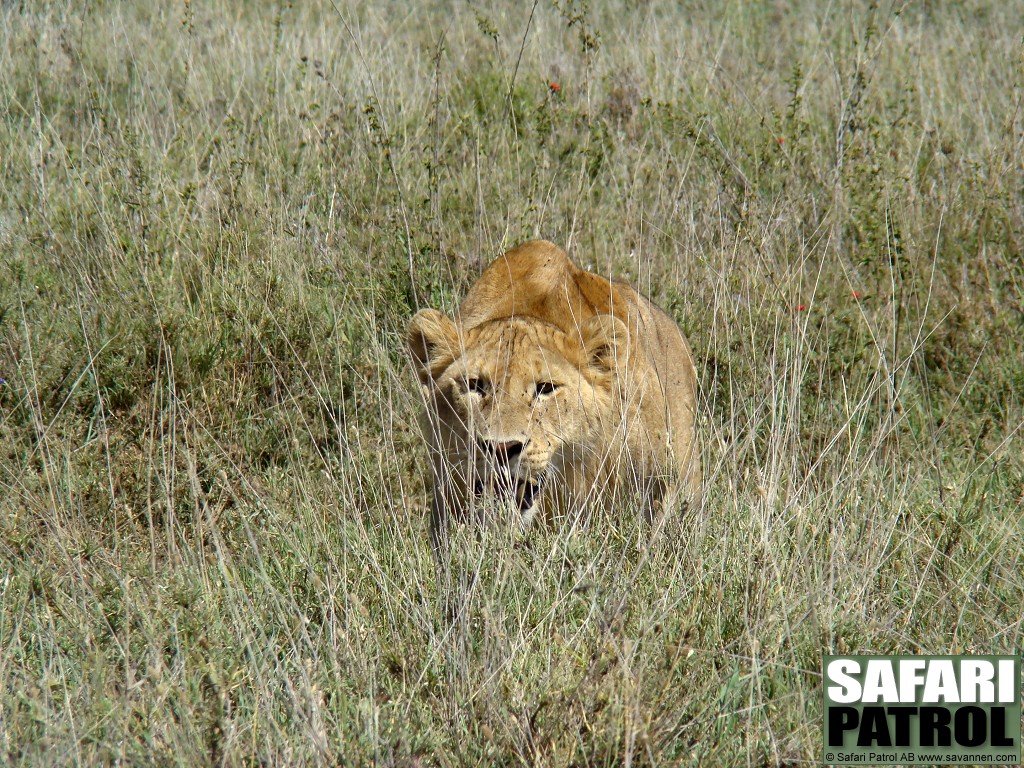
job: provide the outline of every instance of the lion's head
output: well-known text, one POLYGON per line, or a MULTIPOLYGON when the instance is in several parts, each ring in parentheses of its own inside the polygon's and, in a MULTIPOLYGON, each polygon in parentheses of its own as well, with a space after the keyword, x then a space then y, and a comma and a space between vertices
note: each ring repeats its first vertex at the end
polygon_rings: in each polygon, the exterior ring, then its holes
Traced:
POLYGON ((578 331, 567 333, 552 324, 533 317, 500 318, 465 330, 443 313, 427 309, 414 316, 409 326, 408 345, 427 398, 436 474, 443 473, 452 493, 462 498, 452 507, 464 509, 469 497, 493 494, 511 502, 527 525, 541 507, 548 488, 563 487, 584 473, 583 467, 600 459, 594 455, 598 434, 612 409, 614 372, 629 333, 624 322, 610 315, 598 315, 582 323, 578 331))

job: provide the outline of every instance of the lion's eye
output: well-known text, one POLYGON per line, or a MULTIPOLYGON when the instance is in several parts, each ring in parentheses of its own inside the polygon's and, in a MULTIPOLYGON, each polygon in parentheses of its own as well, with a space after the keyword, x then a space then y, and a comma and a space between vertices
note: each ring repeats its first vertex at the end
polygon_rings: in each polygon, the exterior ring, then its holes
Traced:
POLYGON ((560 386, 551 382, 542 381, 536 383, 535 393, 537 396, 551 394, 560 386))
POLYGON ((486 395, 488 390, 487 382, 481 378, 472 377, 467 379, 466 383, 467 391, 471 393, 482 395, 486 395))

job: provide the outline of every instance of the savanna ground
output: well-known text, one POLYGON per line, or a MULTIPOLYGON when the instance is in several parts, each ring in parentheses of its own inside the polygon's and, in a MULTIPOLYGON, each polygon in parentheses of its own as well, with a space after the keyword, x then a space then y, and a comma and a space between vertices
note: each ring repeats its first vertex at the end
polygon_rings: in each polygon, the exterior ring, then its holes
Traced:
POLYGON ((0 10, 0 763, 11 765, 777 765, 819 760, 822 652, 1021 652, 1024 593, 1024 170, 1024 6, 1021 2, 873 3, 616 2, 464 3, 155 3, 4 3, 0 10), (466 607, 450 624, 426 530, 425 451, 414 421, 421 400, 403 353, 404 324, 418 307, 452 308, 484 263, 509 246, 538 235, 565 245, 582 265, 630 278, 679 320, 699 358, 707 504, 652 543, 630 508, 574 529, 457 531, 448 569, 466 607))

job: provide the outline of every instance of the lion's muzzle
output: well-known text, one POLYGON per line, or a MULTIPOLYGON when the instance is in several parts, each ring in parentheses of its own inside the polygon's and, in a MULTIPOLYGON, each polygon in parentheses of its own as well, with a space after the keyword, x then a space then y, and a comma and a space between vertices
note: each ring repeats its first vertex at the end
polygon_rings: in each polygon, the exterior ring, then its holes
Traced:
POLYGON ((481 447, 486 455, 492 457, 496 463, 507 465, 520 456, 529 441, 524 442, 517 440, 480 440, 481 447))
POLYGON ((525 476, 524 469, 523 453, 529 442, 516 439, 479 439, 478 443, 484 464, 474 486, 474 492, 477 497, 492 494, 505 502, 509 502, 524 516, 524 522, 528 522, 534 515, 545 480, 544 474, 532 477, 525 476))

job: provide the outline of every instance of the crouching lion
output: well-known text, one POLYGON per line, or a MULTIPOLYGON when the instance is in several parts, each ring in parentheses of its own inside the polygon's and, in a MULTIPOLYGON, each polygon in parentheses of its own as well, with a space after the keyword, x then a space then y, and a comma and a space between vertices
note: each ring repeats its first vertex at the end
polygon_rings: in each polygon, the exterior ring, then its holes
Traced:
POLYGON ((530 241, 513 249, 491 263, 471 289, 453 319, 434 309, 420 310, 409 323, 408 346, 428 405, 420 422, 431 453, 433 477, 432 534, 436 545, 443 541, 449 519, 467 520, 482 496, 495 497, 526 526, 538 514, 545 518, 583 510, 614 497, 620 489, 636 493, 651 513, 682 498, 697 503, 702 489, 695 435, 695 370, 690 346, 672 319, 624 281, 611 281, 578 268, 561 249, 547 241, 530 241))

